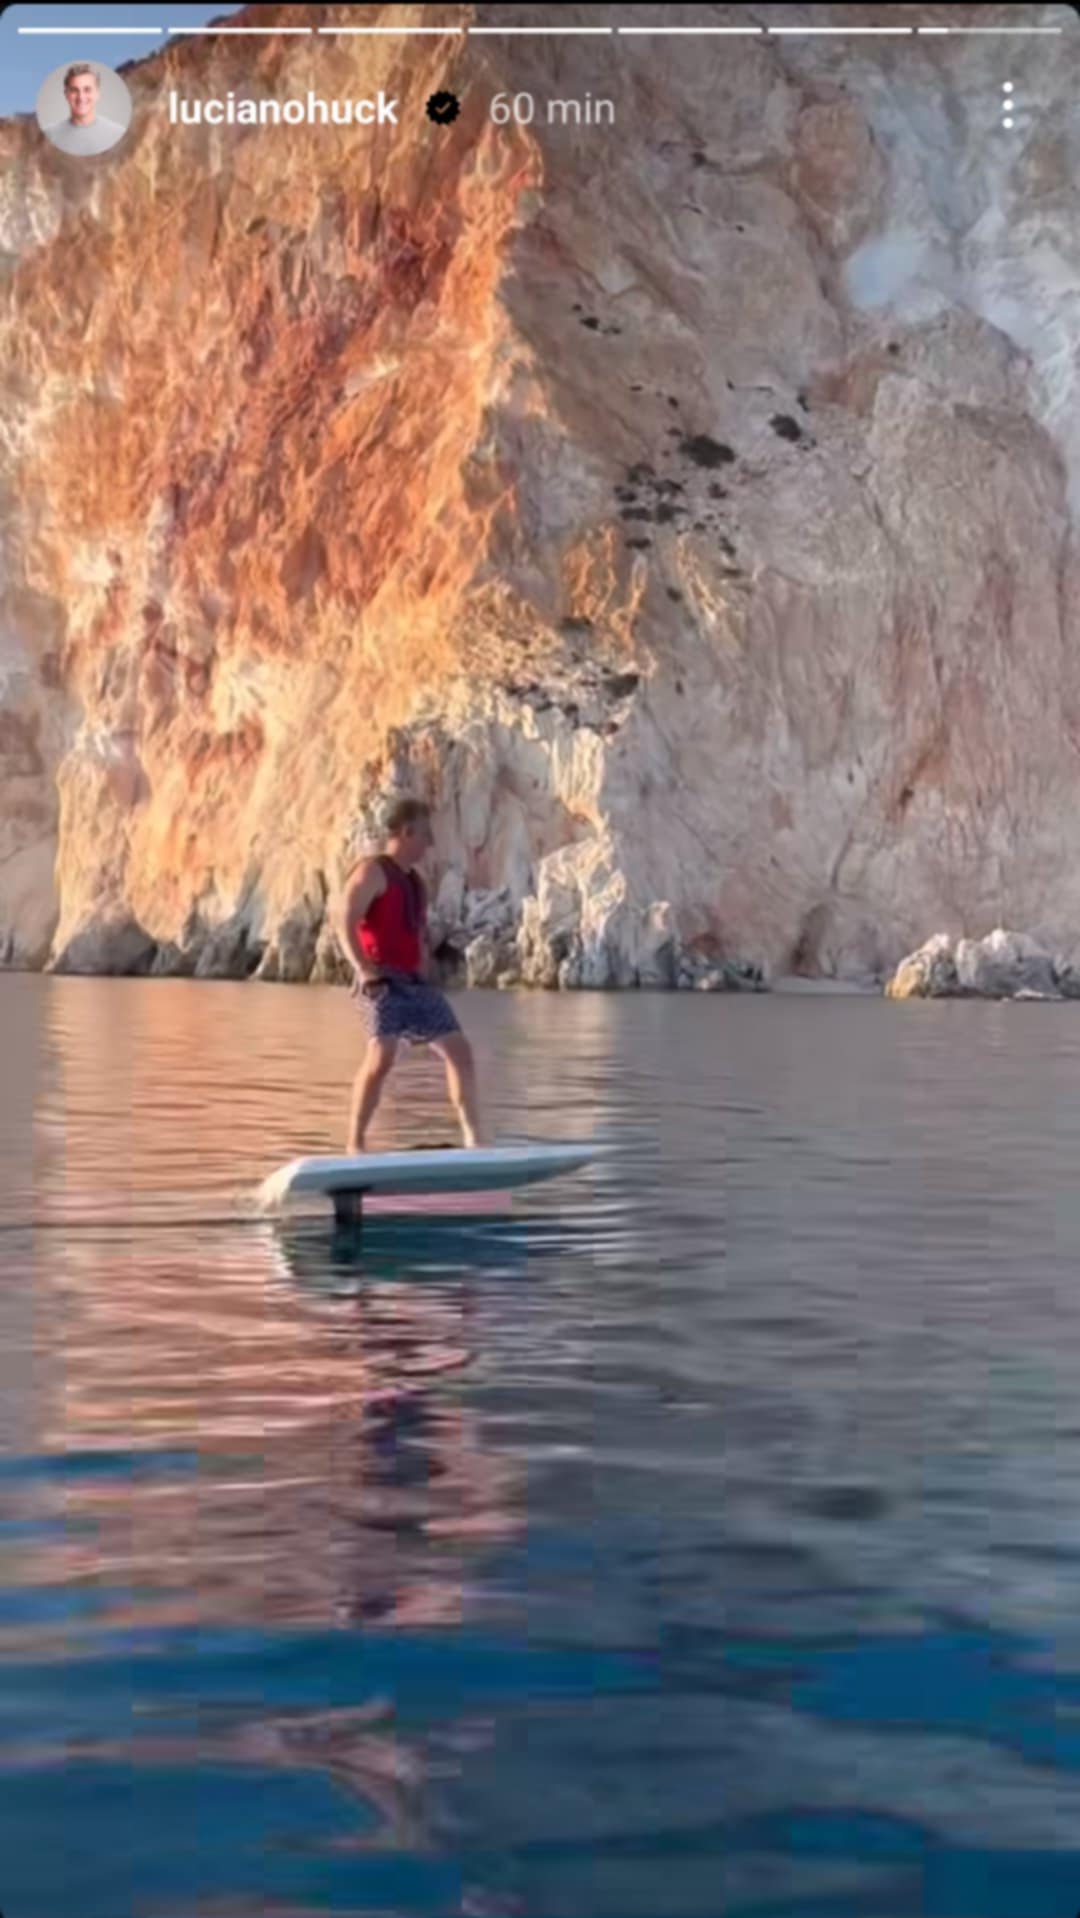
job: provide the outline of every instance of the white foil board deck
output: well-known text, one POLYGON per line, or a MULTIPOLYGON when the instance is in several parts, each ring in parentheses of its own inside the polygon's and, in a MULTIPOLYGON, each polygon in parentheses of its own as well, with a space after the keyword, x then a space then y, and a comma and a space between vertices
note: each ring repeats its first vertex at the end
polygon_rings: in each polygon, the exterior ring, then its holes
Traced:
POLYGON ((265 1180, 256 1195, 261 1209, 270 1210, 298 1195, 316 1193, 331 1197, 349 1195, 360 1199, 390 1194, 490 1192, 543 1181, 582 1168, 598 1155, 593 1145, 540 1144, 487 1148, 427 1149, 379 1154, 300 1158, 280 1168, 265 1180))

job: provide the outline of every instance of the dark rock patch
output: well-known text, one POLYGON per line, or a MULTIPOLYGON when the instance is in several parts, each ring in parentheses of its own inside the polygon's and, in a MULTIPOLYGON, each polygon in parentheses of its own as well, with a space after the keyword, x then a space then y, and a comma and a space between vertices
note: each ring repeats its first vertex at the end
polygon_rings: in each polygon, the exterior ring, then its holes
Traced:
POLYGON ((704 468, 713 468, 734 462, 736 455, 731 447, 718 441, 706 434, 697 434, 683 438, 680 442, 680 450, 685 456, 704 468))
POLYGON ((122 913, 110 919, 94 924, 75 934, 49 964, 46 970, 60 974, 101 974, 115 976, 145 976, 151 972, 159 944, 133 916, 122 913))

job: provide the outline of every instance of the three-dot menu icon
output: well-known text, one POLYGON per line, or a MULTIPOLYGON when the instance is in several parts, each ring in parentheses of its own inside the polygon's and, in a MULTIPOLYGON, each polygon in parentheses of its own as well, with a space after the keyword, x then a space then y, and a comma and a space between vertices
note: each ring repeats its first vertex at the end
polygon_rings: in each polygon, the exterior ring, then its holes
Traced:
POLYGON ((1014 83, 1006 81, 1002 86, 1002 125, 1004 129, 1011 130, 1014 126, 1014 83))

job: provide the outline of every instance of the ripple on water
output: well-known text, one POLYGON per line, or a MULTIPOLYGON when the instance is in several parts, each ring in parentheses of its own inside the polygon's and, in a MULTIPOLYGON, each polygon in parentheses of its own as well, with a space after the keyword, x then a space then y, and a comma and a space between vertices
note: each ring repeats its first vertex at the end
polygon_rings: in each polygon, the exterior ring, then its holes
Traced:
MULTIPOLYGON (((0 979, 0 1057, 15 1001, 25 1061, 5 1094, 0 1189, 0 1904, 30 1918, 114 1918, 118 1911, 447 1913, 460 1918, 763 1918, 763 1913, 1018 1918, 1080 1904, 1076 1592, 1080 1208, 1075 1199, 1080 1029, 1066 1018, 988 1026, 971 1006, 929 1024, 876 1001, 480 997, 467 1005, 501 1133, 604 1134, 620 1150, 579 1178, 530 1192, 490 1217, 372 1216, 360 1246, 318 1218, 254 1219, 249 1197, 270 1164, 336 1144, 355 1035, 343 995, 156 982, 0 979)), ((422 1059, 402 1073, 384 1113, 388 1141, 446 1135, 439 1082, 422 1059)))

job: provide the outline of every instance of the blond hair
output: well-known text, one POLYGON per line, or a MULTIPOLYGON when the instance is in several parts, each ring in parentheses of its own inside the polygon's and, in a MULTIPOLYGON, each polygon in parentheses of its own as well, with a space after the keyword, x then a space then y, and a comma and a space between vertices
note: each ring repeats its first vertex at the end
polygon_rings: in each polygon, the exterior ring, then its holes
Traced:
POLYGON ((89 75, 93 78, 100 91, 100 78, 96 69, 86 61, 72 64, 65 72, 63 82, 64 91, 67 91, 71 82, 82 75, 89 75))

